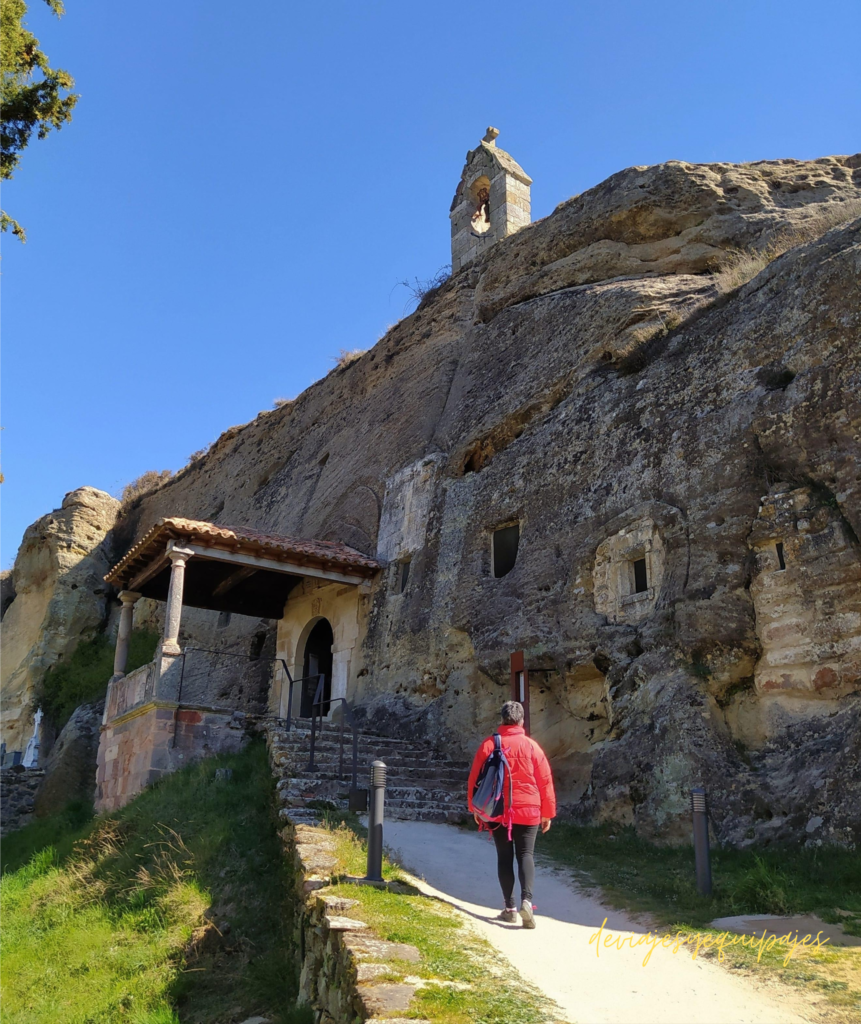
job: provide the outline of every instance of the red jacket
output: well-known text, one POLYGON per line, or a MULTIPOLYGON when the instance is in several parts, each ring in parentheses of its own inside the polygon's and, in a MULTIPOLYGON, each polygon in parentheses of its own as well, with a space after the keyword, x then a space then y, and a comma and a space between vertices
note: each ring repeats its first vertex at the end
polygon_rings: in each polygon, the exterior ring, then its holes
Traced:
MULTIPOLYGON (((501 725, 497 731, 501 737, 503 751, 511 768, 513 788, 512 807, 512 824, 537 825, 542 817, 553 818, 556 813, 556 802, 551 770, 546 756, 538 743, 526 735, 523 727, 515 725, 501 725)), ((494 744, 492 736, 484 740, 478 749, 473 762, 468 781, 468 805, 472 811, 471 798, 480 769, 493 749, 494 744)))

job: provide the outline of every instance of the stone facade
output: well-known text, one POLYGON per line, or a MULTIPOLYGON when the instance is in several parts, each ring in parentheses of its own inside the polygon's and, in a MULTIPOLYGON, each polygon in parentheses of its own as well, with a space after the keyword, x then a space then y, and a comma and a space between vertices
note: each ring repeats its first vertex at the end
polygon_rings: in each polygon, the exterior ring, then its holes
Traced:
MULTIPOLYGON (((326 583, 320 580, 307 579, 294 590, 285 606, 284 614, 277 627, 276 656, 286 662, 294 680, 302 677, 306 641, 315 625, 325 618, 333 628, 331 696, 333 700, 347 697, 349 684, 362 669, 361 643, 366 626, 370 588, 326 583)), ((270 712, 279 717, 286 717, 288 708, 288 686, 281 666, 277 664, 271 691, 270 712)), ((298 689, 294 695, 294 702, 299 700, 298 689)), ((298 702, 293 712, 298 714, 298 702)))
POLYGON ((177 702, 181 658, 172 660, 160 675, 158 662, 146 665, 109 684, 97 758, 95 807, 98 813, 110 812, 124 805, 144 788, 165 774, 207 755, 239 751, 246 741, 246 717, 242 712, 177 702))
POLYGON ((495 140, 499 133, 495 128, 488 128, 486 135, 475 149, 468 152, 465 165, 450 209, 452 272, 456 272, 495 243, 529 225, 531 218, 530 188, 532 181, 509 154, 497 148, 495 140))
POLYGON ((784 488, 764 497, 750 539, 757 562, 751 588, 762 652, 755 668, 756 690, 761 694, 784 693, 801 699, 836 698, 861 689, 861 566, 852 529, 841 515, 836 502, 818 500, 810 487, 784 488))

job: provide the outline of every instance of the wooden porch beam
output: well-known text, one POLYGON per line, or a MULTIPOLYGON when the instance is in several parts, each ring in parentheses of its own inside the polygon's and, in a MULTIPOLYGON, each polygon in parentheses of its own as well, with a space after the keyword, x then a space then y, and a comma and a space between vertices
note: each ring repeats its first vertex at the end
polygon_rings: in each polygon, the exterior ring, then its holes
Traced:
POLYGON ((221 597, 227 593, 236 586, 259 571, 256 567, 246 566, 238 569, 232 573, 216 586, 212 593, 212 597, 221 597))

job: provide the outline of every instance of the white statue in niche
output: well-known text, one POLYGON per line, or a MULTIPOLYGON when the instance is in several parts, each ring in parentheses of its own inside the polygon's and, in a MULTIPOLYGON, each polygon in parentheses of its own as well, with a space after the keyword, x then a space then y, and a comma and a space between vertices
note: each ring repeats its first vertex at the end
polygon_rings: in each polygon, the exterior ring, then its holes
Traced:
POLYGON ((41 708, 36 710, 34 717, 34 728, 33 733, 26 747, 22 761, 23 767, 35 767, 38 763, 40 743, 39 738, 40 727, 43 715, 41 708))

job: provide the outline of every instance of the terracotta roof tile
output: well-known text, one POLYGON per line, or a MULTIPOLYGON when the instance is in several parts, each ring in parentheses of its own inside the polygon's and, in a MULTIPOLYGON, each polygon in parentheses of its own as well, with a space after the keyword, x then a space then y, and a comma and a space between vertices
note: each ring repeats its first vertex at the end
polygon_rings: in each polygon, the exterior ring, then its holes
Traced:
POLYGON ((300 567, 303 563, 368 578, 381 567, 379 562, 341 543, 315 540, 307 540, 263 533, 242 527, 232 527, 175 517, 167 517, 159 520, 105 577, 106 582, 121 586, 127 583, 163 552, 168 542, 173 539, 219 548, 262 555, 300 567))

